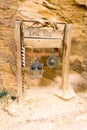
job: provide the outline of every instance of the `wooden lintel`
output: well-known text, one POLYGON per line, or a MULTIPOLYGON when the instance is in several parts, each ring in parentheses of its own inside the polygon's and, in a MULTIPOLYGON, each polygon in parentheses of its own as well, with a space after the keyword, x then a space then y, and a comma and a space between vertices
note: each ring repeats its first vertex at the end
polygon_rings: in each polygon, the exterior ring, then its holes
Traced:
POLYGON ((57 30, 55 30, 51 27, 46 28, 48 27, 43 28, 45 27, 40 28, 36 27, 38 28, 34 27, 29 27, 28 29, 24 28, 23 31, 24 38, 30 38, 35 39, 33 38, 42 39, 59 39, 63 40, 63 36, 64 34, 63 29, 64 31, 64 27, 65 26, 61 27, 57 30))
MULTIPOLYGON (((39 22, 36 20, 22 20, 22 22, 39 22)), ((64 24, 65 26, 66 22, 62 22, 56 21, 57 24, 64 24)), ((43 22, 51 22, 48 20, 43 20, 43 22)))

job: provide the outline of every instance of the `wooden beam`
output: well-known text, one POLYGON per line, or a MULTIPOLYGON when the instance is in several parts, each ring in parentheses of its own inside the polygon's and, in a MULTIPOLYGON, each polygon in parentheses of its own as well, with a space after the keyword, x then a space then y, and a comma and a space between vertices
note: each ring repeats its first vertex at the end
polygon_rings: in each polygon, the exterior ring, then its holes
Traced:
MULTIPOLYGON (((38 22, 40 21, 32 20, 22 20, 22 22, 38 22)), ((65 26, 66 22, 62 22, 56 21, 57 24, 64 24, 65 26)), ((43 20, 43 22, 45 22, 49 23, 51 21, 47 20, 43 20)))
MULTIPOLYGON (((34 53, 31 51, 27 52, 26 51, 26 56, 28 56, 32 58, 33 57, 37 56, 41 57, 46 56, 50 56, 51 53, 49 52, 34 52, 34 53)), ((59 56, 59 51, 55 53, 55 56, 59 56)))
POLYGON ((34 39, 30 38, 32 39, 24 39, 24 47, 27 48, 62 48, 62 42, 63 44, 62 40, 58 39, 34 39))
POLYGON ((66 24, 65 32, 64 39, 63 53, 63 62, 62 75, 62 84, 63 92, 67 91, 67 90, 69 86, 69 64, 70 52, 71 48, 70 50, 71 46, 71 37, 72 25, 70 24, 66 24))
POLYGON ((20 32, 21 21, 15 21, 14 34, 15 42, 17 50, 17 93, 18 101, 19 103, 22 98, 22 72, 21 59, 21 45, 20 32))
POLYGON ((64 31, 62 30, 64 30, 64 26, 58 26, 58 30, 53 30, 53 28, 52 27, 48 27, 47 29, 47 27, 43 28, 43 27, 40 28, 36 27, 38 28, 32 27, 31 27, 27 29, 28 28, 23 28, 24 39, 25 38, 35 38, 40 39, 38 38, 45 39, 58 39, 56 38, 63 40, 63 35, 64 31))

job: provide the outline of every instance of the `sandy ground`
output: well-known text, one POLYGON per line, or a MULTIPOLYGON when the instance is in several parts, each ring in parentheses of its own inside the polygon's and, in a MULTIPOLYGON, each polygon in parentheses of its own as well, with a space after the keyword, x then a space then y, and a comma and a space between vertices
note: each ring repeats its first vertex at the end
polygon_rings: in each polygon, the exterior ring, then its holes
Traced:
POLYGON ((74 98, 67 100, 61 99, 63 98, 58 97, 57 92, 58 94, 58 89, 57 85, 53 86, 45 87, 41 88, 37 88, 27 89, 25 92, 24 101, 18 105, 15 100, 12 103, 11 99, 8 104, 4 103, 0 103, 1 104, 0 111, 0 130, 87 130, 87 86, 84 87, 79 85, 85 84, 83 79, 82 81, 82 77, 78 75, 70 75, 70 79, 72 79, 70 83, 74 88, 75 86, 75 94, 76 94, 74 98), (79 84, 77 84, 78 82, 79 80, 79 84))

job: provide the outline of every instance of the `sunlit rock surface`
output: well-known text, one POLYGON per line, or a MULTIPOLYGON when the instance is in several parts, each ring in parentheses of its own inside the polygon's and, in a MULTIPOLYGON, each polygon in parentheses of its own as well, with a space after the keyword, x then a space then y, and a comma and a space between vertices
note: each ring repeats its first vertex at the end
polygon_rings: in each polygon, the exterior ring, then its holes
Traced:
MULTIPOLYGON (((7 87, 14 88, 15 85, 16 87, 16 75, 15 77, 16 71, 16 50, 14 40, 14 21, 17 19, 36 20, 43 21, 44 19, 49 20, 51 21, 52 19, 60 21, 63 21, 74 24, 73 25, 72 38, 71 57, 71 61, 75 61, 73 60, 78 59, 82 62, 85 55, 87 55, 87 0, 10 0, 6 1, 4 0, 0 0, 0 87, 7 87)), ((26 82, 28 82, 29 75, 27 72, 25 76, 26 78, 26 82)), ((50 70, 49 75, 53 72, 51 71, 50 70)), ((46 77, 44 78, 45 82, 46 82, 46 77)), ((30 82, 26 84, 27 86, 28 84, 29 86, 30 82)), ((55 78, 57 74, 56 72, 56 75, 53 77, 55 78)), ((35 83, 37 82, 35 79, 35 83)))

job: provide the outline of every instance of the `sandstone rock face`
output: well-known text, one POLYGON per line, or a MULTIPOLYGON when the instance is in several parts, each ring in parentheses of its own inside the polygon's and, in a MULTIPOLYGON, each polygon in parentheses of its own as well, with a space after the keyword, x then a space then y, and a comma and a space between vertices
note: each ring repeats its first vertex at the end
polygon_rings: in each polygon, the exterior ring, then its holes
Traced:
MULTIPOLYGON (((35 0, 7 0, 9 1, 4 0, 0 0, 0 87, 9 86, 10 88, 16 86, 16 78, 15 73, 16 75, 16 50, 14 40, 14 21, 17 19, 36 20, 42 21, 45 19, 50 20, 54 19, 60 21, 65 21, 73 24, 72 40, 71 57, 78 57, 78 59, 82 60, 85 55, 87 55, 87 0, 37 0, 39 1, 35 0)), ((26 80, 28 77, 27 75, 26 80)))
POLYGON ((75 0, 76 3, 82 5, 86 6, 87 8, 87 1, 85 0, 75 0))

